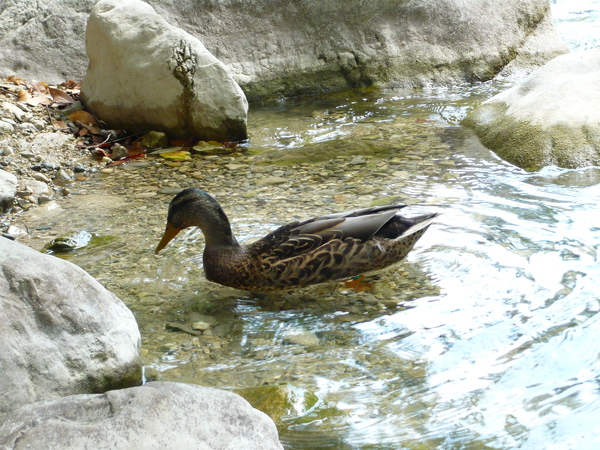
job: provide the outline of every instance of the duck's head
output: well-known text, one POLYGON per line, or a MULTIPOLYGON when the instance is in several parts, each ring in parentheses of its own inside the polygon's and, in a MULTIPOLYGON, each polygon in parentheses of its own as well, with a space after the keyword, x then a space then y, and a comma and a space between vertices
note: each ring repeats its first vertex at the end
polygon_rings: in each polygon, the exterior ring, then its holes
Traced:
POLYGON ((166 229, 154 253, 158 253, 182 230, 189 227, 196 226, 201 228, 206 238, 207 246, 211 241, 219 242, 225 239, 225 241, 232 239, 231 231, 229 221, 216 199, 200 189, 196 188, 187 188, 176 195, 170 203, 168 213, 166 229))

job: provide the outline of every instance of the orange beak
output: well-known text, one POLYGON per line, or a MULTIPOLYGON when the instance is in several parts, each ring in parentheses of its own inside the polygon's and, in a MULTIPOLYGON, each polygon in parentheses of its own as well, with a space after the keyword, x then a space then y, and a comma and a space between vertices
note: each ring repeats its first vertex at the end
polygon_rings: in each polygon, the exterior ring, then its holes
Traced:
POLYGON ((168 222, 165 231, 154 253, 157 254, 176 236, 182 229, 175 227, 168 222))

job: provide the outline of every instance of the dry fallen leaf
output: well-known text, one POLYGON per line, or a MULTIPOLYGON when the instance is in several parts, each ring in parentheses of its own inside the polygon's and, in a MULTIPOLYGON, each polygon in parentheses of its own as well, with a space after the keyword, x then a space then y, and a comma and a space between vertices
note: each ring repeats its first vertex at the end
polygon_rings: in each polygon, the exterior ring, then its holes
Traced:
POLYGON ((48 94, 48 86, 45 82, 41 81, 32 80, 30 83, 32 93, 36 95, 41 95, 48 94))
POLYGON ((99 127, 99 125, 93 115, 86 111, 82 110, 78 110, 67 116, 67 118, 76 123, 78 121, 85 124, 90 124, 99 127))
POLYGON ((25 80, 17 77, 14 75, 12 75, 7 77, 7 81, 12 82, 17 85, 23 85, 25 84, 25 80))
POLYGON ((20 89, 18 92, 18 100, 19 102, 23 102, 28 100, 32 98, 31 94, 25 89, 20 89))
POLYGON ((58 89, 50 87, 48 89, 50 94, 55 102, 61 105, 64 105, 73 103, 74 101, 72 97, 66 93, 59 89, 58 89))
POLYGON ((37 106, 41 104, 45 105, 49 105, 53 103, 53 100, 44 95, 40 95, 38 96, 32 97, 26 101, 27 104, 31 106, 37 106))
POLYGON ((57 121, 53 121, 53 128, 56 130, 62 130, 67 128, 67 126, 65 122, 61 120, 55 120, 57 121))

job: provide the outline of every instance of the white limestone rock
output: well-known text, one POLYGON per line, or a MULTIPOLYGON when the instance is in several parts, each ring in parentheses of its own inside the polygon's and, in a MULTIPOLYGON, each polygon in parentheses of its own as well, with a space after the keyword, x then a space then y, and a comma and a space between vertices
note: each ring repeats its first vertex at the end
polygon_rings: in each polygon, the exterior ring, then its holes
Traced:
POLYGON ((16 242, 0 237, 0 374, 0 423, 19 406, 37 401, 80 393, 91 393, 135 385, 141 383, 140 336, 137 324, 130 310, 114 295, 83 270, 71 263, 52 256, 43 254, 16 242))
POLYGON ((527 170, 536 170, 549 165, 555 165, 566 168, 577 168, 600 164, 600 48, 559 56, 532 74, 520 84, 485 101, 466 118, 464 124, 473 128, 483 144, 504 159, 527 170))
POLYGON ((244 94, 225 65, 212 55, 197 38, 170 24, 155 12, 151 6, 140 0, 100 0, 93 9, 88 22, 86 37, 86 45, 90 63, 82 84, 81 95, 87 107, 112 128, 121 128, 132 132, 157 130, 167 133, 170 138, 199 138, 204 140, 233 141, 245 139, 248 104, 244 94))

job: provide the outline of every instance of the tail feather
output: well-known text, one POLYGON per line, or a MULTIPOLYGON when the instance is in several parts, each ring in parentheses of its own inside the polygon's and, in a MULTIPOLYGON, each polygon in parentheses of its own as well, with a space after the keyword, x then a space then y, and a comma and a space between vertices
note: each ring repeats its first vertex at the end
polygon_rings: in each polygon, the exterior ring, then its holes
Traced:
POLYGON ((429 226, 440 213, 435 213, 417 216, 410 219, 416 223, 402 233, 402 236, 407 236, 415 233, 420 230, 429 226))
POLYGON ((409 218, 397 215, 385 226, 376 233, 376 236, 389 239, 395 239, 413 234, 429 226, 440 213, 432 213, 430 214, 426 214, 409 218))

